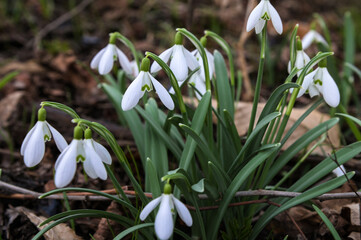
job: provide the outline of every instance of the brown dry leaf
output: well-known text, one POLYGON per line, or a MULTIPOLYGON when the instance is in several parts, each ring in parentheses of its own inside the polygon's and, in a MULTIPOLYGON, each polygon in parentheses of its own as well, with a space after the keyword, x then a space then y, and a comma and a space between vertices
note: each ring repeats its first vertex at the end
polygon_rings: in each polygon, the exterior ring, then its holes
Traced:
MULTIPOLYGON (((102 240, 111 239, 112 237, 112 232, 109 230, 112 229, 118 228, 120 227, 118 223, 116 221, 105 219, 107 218, 102 218, 99 223, 96 231, 93 237, 98 240, 102 240), (109 226, 110 224, 110 228, 109 226)), ((108 207, 106 211, 108 212, 117 214, 122 215, 122 213, 119 209, 119 205, 114 201, 112 201, 110 205, 108 207)))
MULTIPOLYGON (((285 144, 282 148, 282 151, 286 149, 309 130, 315 127, 321 123, 326 121, 330 119, 330 116, 315 110, 303 120, 303 121, 293 133, 285 144)), ((252 102, 237 102, 235 110, 235 125, 240 136, 246 135, 248 130, 249 122, 252 110, 252 102)), ((291 115, 286 127, 285 134, 301 116, 309 107, 305 107, 303 108, 294 108, 291 115)), ((338 148, 340 146, 339 129, 338 125, 330 128, 328 132, 329 138, 334 148, 338 148)), ((324 155, 323 151, 327 153, 331 153, 333 148, 328 144, 322 146, 322 149, 319 147, 314 150, 313 154, 324 155)), ((256 122, 265 105, 265 103, 259 103, 257 109, 256 122)), ((185 102, 188 103, 193 104, 197 102, 195 99, 185 98, 185 102)), ((216 100, 212 99, 212 106, 217 109, 217 104, 216 100)), ((215 123, 217 119, 215 115, 213 116, 213 120, 215 123)), ((310 144, 311 147, 316 141, 310 144)))
POLYGON ((351 232, 348 237, 349 238, 353 240, 361 240, 361 237, 359 232, 351 232))
POLYGON ((349 213, 350 221, 352 226, 360 227, 360 207, 359 203, 355 203, 351 204, 344 206, 342 211, 347 211, 345 212, 349 213))
MULTIPOLYGON (((61 223, 50 230, 48 231, 43 235, 45 239, 50 240, 59 240, 66 239, 77 240, 81 240, 82 238, 76 235, 74 231, 64 223, 61 223)), ((32 223, 37 226, 45 220, 46 220, 46 218, 42 216, 38 216, 32 211, 24 207, 19 206, 13 209, 27 216, 32 223)), ((46 225, 45 226, 39 227, 38 228, 39 230, 43 229, 46 225)))
POLYGON ((25 92, 21 91, 17 91, 10 94, 0 101, 0 127, 5 128, 9 127, 9 126, 14 120, 18 114, 18 112, 19 102, 24 98, 25 92))
POLYGON ((18 62, 14 61, 0 68, 0 76, 10 72, 13 71, 23 71, 31 73, 38 73, 45 72, 45 69, 41 66, 34 60, 30 60, 26 62, 18 62))

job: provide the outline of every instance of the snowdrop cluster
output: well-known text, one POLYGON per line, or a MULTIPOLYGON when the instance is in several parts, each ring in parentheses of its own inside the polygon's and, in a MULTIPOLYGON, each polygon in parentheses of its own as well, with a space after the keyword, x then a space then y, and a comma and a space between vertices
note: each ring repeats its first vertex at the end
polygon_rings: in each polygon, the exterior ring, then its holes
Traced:
POLYGON ((192 226, 193 221, 190 213, 186 206, 183 203, 173 196, 172 191, 171 185, 168 183, 166 183, 164 189, 164 193, 159 197, 153 200, 146 205, 140 214, 140 218, 143 222, 151 212, 160 204, 160 206, 156 216, 155 223, 155 232, 158 238, 162 240, 167 240, 172 236, 174 228, 173 218, 174 212, 174 206, 176 210, 180 217, 188 227, 192 226))
POLYGON ((75 175, 77 162, 82 162, 86 173, 92 178, 99 178, 104 180, 108 177, 103 163, 107 164, 111 164, 111 157, 106 148, 92 139, 92 134, 90 129, 85 129, 85 140, 83 140, 83 129, 77 125, 74 129, 74 138, 69 145, 61 134, 48 123, 46 121, 46 110, 42 107, 38 112, 38 121, 25 137, 21 147, 21 153, 24 157, 24 162, 27 167, 33 167, 40 163, 44 155, 45 149, 45 142, 50 140, 52 135, 58 148, 61 153, 55 163, 55 185, 59 188, 64 187, 69 184, 75 175))

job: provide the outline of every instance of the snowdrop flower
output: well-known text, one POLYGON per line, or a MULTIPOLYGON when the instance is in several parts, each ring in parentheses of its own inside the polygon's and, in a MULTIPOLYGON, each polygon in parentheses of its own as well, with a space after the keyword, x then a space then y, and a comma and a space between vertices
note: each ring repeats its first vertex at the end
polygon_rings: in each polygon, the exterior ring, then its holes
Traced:
POLYGON ((305 34, 302 40, 302 44, 304 49, 307 49, 314 41, 318 43, 322 43, 323 45, 328 46, 328 44, 326 40, 317 32, 313 29, 312 29, 307 33, 305 34))
MULTIPOLYGON (((298 36, 297 39, 296 54, 295 67, 299 70, 300 70, 304 68, 310 60, 309 56, 304 52, 302 47, 302 43, 299 38, 298 36)), ((289 62, 288 67, 288 72, 290 73, 292 69, 291 68, 291 62, 289 62)), ((298 71, 297 75, 299 76, 301 73, 301 71, 298 71)))
POLYGON ((102 75, 108 74, 112 69, 115 60, 118 59, 120 64, 122 68, 128 75, 132 74, 132 70, 131 65, 127 57, 126 56, 115 44, 117 37, 116 33, 111 33, 110 36, 109 44, 99 52, 98 52, 92 60, 90 65, 92 69, 98 69, 99 73, 102 75))
POLYGON ((131 74, 134 78, 138 76, 139 72, 139 68, 135 60, 134 60, 130 62, 131 70, 132 70, 132 74, 131 74))
POLYGON ((150 60, 147 58, 143 58, 141 65, 141 70, 139 74, 136 78, 130 85, 124 94, 121 105, 123 110, 126 111, 131 109, 136 106, 140 98, 144 95, 145 91, 151 91, 154 85, 155 90, 163 104, 169 109, 172 110, 174 109, 174 103, 170 95, 166 89, 149 73, 150 60))
MULTIPOLYGON (((199 67, 198 63, 195 57, 182 45, 183 39, 182 34, 178 32, 175 37, 175 45, 161 53, 159 56, 166 64, 170 60, 170 68, 174 74, 178 82, 182 82, 185 81, 188 75, 188 67, 192 71, 198 67, 199 67)), ((154 62, 151 67, 151 73, 155 73, 161 70, 161 66, 156 62, 154 62)))
POLYGON ((32 167, 37 165, 42 159, 44 155, 45 151, 45 142, 51 140, 51 136, 53 135, 54 139, 59 151, 63 151, 68 145, 66 141, 62 135, 46 121, 46 111, 44 108, 40 108, 38 112, 38 121, 35 125, 26 136, 22 144, 21 149, 21 155, 24 156, 24 162, 27 167, 32 167))
POLYGON ((258 34, 262 31, 266 21, 271 20, 274 27, 278 34, 282 34, 283 30, 282 22, 280 17, 278 13, 274 7, 272 5, 269 0, 261 0, 261 2, 255 7, 251 13, 247 22, 247 32, 251 31, 254 27, 257 35, 258 34))
POLYGON ((107 173, 105 168, 103 162, 109 165, 110 165, 112 161, 109 153, 106 148, 92 139, 92 132, 89 128, 87 129, 86 129, 84 134, 85 138, 84 142, 85 161, 83 163, 84 169, 85 171, 90 177, 94 179, 99 177, 100 179, 105 180, 107 179, 107 173))
MULTIPOLYGON (((194 86, 199 92, 199 94, 196 90, 196 95, 199 101, 206 91, 205 76, 205 72, 204 68, 203 59, 201 55, 197 49, 193 51, 192 52, 192 53, 196 58, 200 67, 198 71, 192 75, 189 81, 190 84, 194 85, 194 86)), ((214 58, 212 54, 205 48, 207 44, 207 40, 206 37, 202 37, 200 40, 204 48, 206 55, 208 64, 209 76, 211 78, 212 78, 214 71, 215 68, 214 63, 214 58)))
POLYGON ((81 127, 78 126, 74 128, 74 138, 70 144, 59 156, 55 164, 55 185, 59 188, 64 187, 70 183, 74 176, 76 171, 76 166, 77 162, 83 162, 84 169, 87 174, 92 178, 99 178, 103 180, 107 179, 107 173, 105 168, 103 162, 107 164, 111 164, 111 157, 108 151, 102 146, 98 143, 93 140, 92 137, 91 130, 87 129, 85 133, 85 140, 82 140, 83 135, 83 131, 81 127))
POLYGON ((174 209, 174 205, 180 217, 188 227, 192 226, 192 218, 190 213, 186 206, 180 201, 171 194, 171 187, 169 183, 167 183, 164 188, 164 194, 148 203, 144 208, 140 214, 140 219, 143 221, 149 214, 152 211, 160 204, 160 205, 155 221, 155 230, 156 234, 159 239, 164 240, 169 239, 172 235, 174 228, 173 217, 174 209))
POLYGON ((302 96, 307 90, 311 98, 317 95, 322 94, 325 101, 329 106, 333 107, 337 107, 340 101, 340 94, 337 86, 327 69, 327 60, 325 59, 319 63, 319 67, 314 71, 305 76, 304 80, 301 87, 297 97, 302 96))

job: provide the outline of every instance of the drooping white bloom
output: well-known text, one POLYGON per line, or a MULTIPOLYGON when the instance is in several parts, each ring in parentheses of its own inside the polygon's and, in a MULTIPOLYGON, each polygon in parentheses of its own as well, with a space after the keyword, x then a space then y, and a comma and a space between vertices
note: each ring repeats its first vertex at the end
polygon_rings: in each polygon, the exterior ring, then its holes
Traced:
MULTIPOLYGON (((175 44, 174 46, 166 50, 159 55, 159 59, 160 58, 166 63, 170 62, 170 68, 174 74, 178 82, 182 82, 185 81, 188 75, 188 68, 192 71, 198 67, 199 67, 198 63, 195 57, 186 49, 180 44, 175 44)), ((161 66, 156 62, 154 62, 151 67, 151 73, 155 73, 161 70, 161 66)))
MULTIPOLYGON (((196 91, 196 97, 200 100, 205 93, 206 91, 206 84, 200 72, 199 72, 200 70, 197 71, 197 72, 193 74, 189 80, 189 84, 192 84, 199 92, 196 91)), ((174 93, 174 90, 173 91, 174 93)))
MULTIPOLYGON (((309 56, 303 51, 302 44, 298 36, 297 38, 297 46, 295 63, 295 67, 299 70, 303 69, 307 64, 310 60, 309 56)), ((292 69, 291 68, 291 62, 289 62, 288 67, 288 72, 290 73, 292 69)), ((297 75, 299 76, 301 73, 301 71, 298 71, 297 75)))
POLYGON ((168 239, 172 236, 174 228, 173 217, 174 209, 174 205, 180 217, 188 227, 192 226, 193 221, 190 213, 186 206, 180 201, 171 194, 164 193, 159 197, 153 200, 146 205, 140 214, 140 219, 143 221, 149 214, 151 212, 160 204, 160 205, 155 221, 155 230, 156 234, 159 239, 164 240, 168 239))
POLYGON ((316 70, 312 72, 305 76, 301 87, 297 97, 302 96, 307 90, 311 98, 317 95, 322 94, 325 101, 329 106, 333 107, 337 107, 340 101, 340 94, 337 86, 335 82, 329 73, 326 67, 319 66, 316 70))
POLYGON ((247 32, 251 31, 254 27, 257 35, 258 34, 262 31, 266 21, 271 20, 274 27, 278 34, 282 34, 283 30, 283 27, 281 19, 278 13, 274 7, 272 5, 269 0, 261 0, 261 2, 254 8, 249 17, 247 23, 247 32))
POLYGON ((131 75, 134 77, 137 77, 139 73, 139 68, 135 60, 134 60, 130 62, 132 73, 131 75))
POLYGON ((163 104, 169 109, 172 110, 174 109, 174 103, 170 95, 166 89, 149 73, 149 67, 150 63, 148 58, 144 58, 141 65, 141 70, 138 76, 133 81, 128 88, 124 94, 121 105, 123 110, 126 111, 131 109, 136 106, 140 98, 144 95, 145 91, 149 91, 153 90, 153 85, 155 90, 163 104))
POLYGON ((32 167, 37 165, 42 159, 44 155, 45 151, 45 142, 51 140, 52 134, 53 136, 57 147, 58 147, 59 151, 63 151, 68 145, 66 141, 62 135, 45 120, 45 116, 46 112, 42 107, 39 111, 39 120, 26 136, 22 144, 21 149, 21 155, 24 156, 24 162, 27 167, 32 167))
POLYGON ((108 151, 100 144, 95 141, 91 138, 91 130, 87 129, 85 132, 85 140, 82 140, 83 130, 77 126, 74 130, 74 138, 70 144, 59 156, 55 164, 55 185, 59 188, 64 187, 70 183, 74 176, 76 171, 76 166, 77 162, 83 162, 84 169, 87 174, 92 178, 99 178, 103 180, 107 179, 107 173, 103 163, 111 164, 111 157, 108 151))
POLYGON ((316 31, 312 29, 307 33, 305 34, 302 40, 302 44, 304 49, 306 49, 313 43, 311 42, 317 41, 315 42, 321 43, 326 46, 328 46, 328 44, 326 40, 316 31))
POLYGON ((92 60, 90 65, 92 69, 98 69, 99 73, 102 75, 108 74, 112 69, 115 60, 118 59, 120 64, 122 68, 126 73, 130 75, 132 74, 132 70, 130 62, 126 56, 115 44, 109 43, 108 45, 96 54, 92 60))
MULTIPOLYGON (((192 50, 192 55, 194 55, 195 56, 198 63, 200 67, 198 71, 201 75, 201 79, 202 78, 204 82, 205 80, 205 74, 203 60, 201 55, 197 49, 193 51, 192 50)), ((207 57, 209 73, 210 78, 212 78, 214 71, 215 68, 214 63, 214 57, 206 48, 204 49, 207 57)))
POLYGON ((76 171, 76 166, 77 162, 85 160, 85 155, 83 143, 83 139, 73 139, 71 143, 64 149, 57 159, 55 165, 55 177, 54 181, 56 187, 60 188, 64 187, 70 183, 74 176, 76 171))
POLYGON ((99 177, 100 179, 105 180, 107 179, 107 173, 105 168, 103 162, 109 165, 110 165, 112 161, 109 153, 106 149, 106 148, 92 139, 85 139, 83 143, 84 143, 85 160, 83 163, 84 169, 85 171, 90 177, 94 179, 99 177))

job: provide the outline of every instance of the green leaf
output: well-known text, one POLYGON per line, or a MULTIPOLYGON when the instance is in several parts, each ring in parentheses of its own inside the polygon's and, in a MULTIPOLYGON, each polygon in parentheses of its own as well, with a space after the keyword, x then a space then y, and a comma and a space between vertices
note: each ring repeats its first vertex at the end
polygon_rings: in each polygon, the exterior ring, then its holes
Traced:
POLYGON ((159 181, 160 180, 156 170, 150 158, 147 158, 146 163, 146 176, 147 180, 149 183, 152 194, 153 199, 154 199, 161 195, 161 189, 159 181))
MULTIPOLYGON (((197 108, 191 124, 191 128, 193 129, 195 133, 199 135, 202 129, 206 115, 207 114, 209 105, 210 105, 211 95, 210 91, 207 91, 204 95, 197 108)), ((186 143, 185 147, 182 153, 179 165, 179 167, 184 169, 187 170, 192 159, 194 154, 195 149, 197 145, 197 143, 191 136, 187 136, 186 143)))
POLYGON ((291 70, 292 68, 293 70, 296 59, 296 49, 297 51, 296 44, 296 38, 298 30, 299 25, 297 24, 296 24, 293 31, 292 32, 290 39, 290 54, 291 70))
POLYGON ((222 55, 216 50, 215 52, 214 50, 214 62, 215 66, 216 82, 217 89, 218 107, 219 111, 222 117, 223 113, 224 109, 225 109, 229 112, 233 119, 234 113, 234 102, 232 97, 231 86, 230 86, 227 72, 227 68, 224 60, 222 55))
POLYGON ((241 163, 240 160, 242 156, 251 146, 253 142, 253 139, 257 137, 259 133, 269 122, 278 117, 282 114, 278 112, 273 112, 275 113, 270 113, 269 115, 265 117, 259 122, 258 123, 250 135, 239 153, 233 162, 232 166, 230 167, 228 172, 231 177, 235 172, 238 172, 238 168, 241 163))
POLYGON ((312 206, 316 211, 323 221, 330 231, 335 240, 341 240, 341 238, 336 230, 329 219, 326 216, 316 205, 312 204, 312 206))
POLYGON ((268 173, 265 180, 265 184, 268 184, 273 178, 278 173, 279 173, 284 166, 300 151, 306 147, 313 141, 324 133, 326 132, 339 122, 339 118, 333 118, 321 124, 320 124, 303 135, 298 139, 281 154, 276 160, 273 164, 268 173))
POLYGON ((228 208, 229 203, 231 202, 235 194, 240 188, 245 181, 246 181, 250 174, 252 174, 256 169, 259 166, 274 152, 278 149, 279 145, 275 145, 277 146, 272 149, 265 151, 261 152, 258 154, 247 163, 235 177, 227 189, 221 202, 216 214, 214 216, 213 220, 209 226, 209 239, 215 239, 219 231, 220 224, 228 208))
POLYGON ((229 176, 224 172, 222 168, 218 167, 213 163, 212 162, 208 162, 209 170, 210 168, 210 173, 214 175, 215 184, 217 184, 220 191, 223 192, 225 191, 231 182, 231 180, 229 176))
POLYGON ((9 82, 14 78, 21 72, 17 71, 14 71, 12 72, 11 72, 6 75, 0 79, 0 90, 9 82))
POLYGON ((123 95, 119 90, 107 84, 102 84, 100 85, 104 92, 105 92, 112 103, 116 111, 118 116, 120 119, 124 119, 130 130, 131 131, 138 150, 143 161, 144 163, 146 158, 145 153, 144 131, 144 127, 138 115, 134 109, 126 111, 121 110, 121 103, 123 95))
POLYGON ((340 113, 336 113, 337 116, 341 116, 351 120, 353 121, 360 126, 361 126, 361 120, 357 118, 347 114, 340 113))
MULTIPOLYGON (((258 235, 261 231, 268 223, 271 219, 279 214, 284 211, 290 208, 316 197, 332 190, 340 186, 348 180, 344 177, 346 176, 342 176, 323 183, 315 187, 310 189, 299 195, 289 200, 280 207, 275 209, 274 207, 270 208, 274 211, 266 211, 257 222, 253 229, 250 239, 256 239, 258 235)), ((351 172, 346 174, 349 179, 353 177, 355 173, 351 172)))
POLYGON ((213 38, 222 48, 225 52, 226 52, 229 63, 230 73, 231 85, 234 86, 235 84, 235 77, 234 62, 233 58, 232 51, 228 43, 221 37, 217 34, 211 31, 207 30, 205 32, 206 37, 207 36, 209 36, 213 38))
POLYGON ((153 128, 156 134, 158 134, 167 147, 173 154, 178 159, 182 152, 178 145, 174 140, 175 139, 170 138, 169 134, 166 132, 164 130, 159 124, 158 122, 154 120, 151 116, 148 115, 146 111, 141 108, 141 107, 138 106, 134 108, 138 111, 138 112, 153 128))
POLYGON ((205 189, 205 180, 204 178, 202 179, 197 183, 191 186, 191 189, 196 192, 199 193, 203 193, 205 189))

